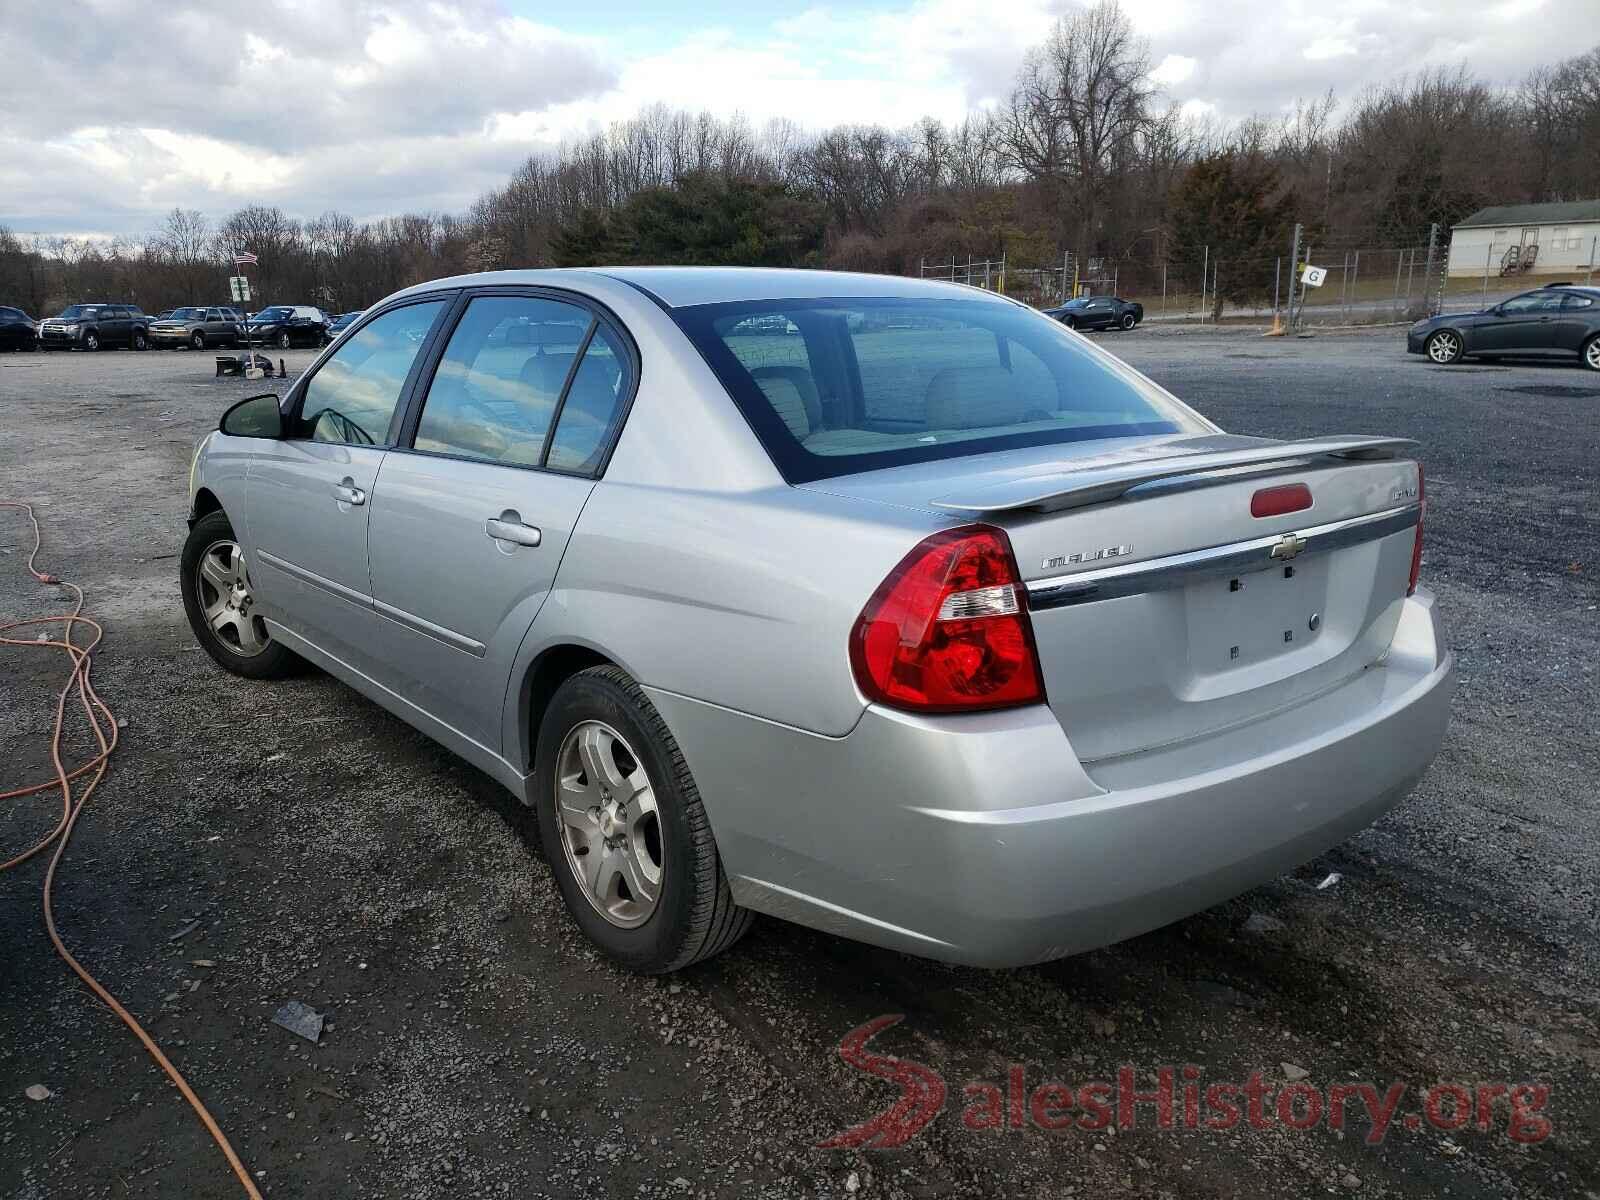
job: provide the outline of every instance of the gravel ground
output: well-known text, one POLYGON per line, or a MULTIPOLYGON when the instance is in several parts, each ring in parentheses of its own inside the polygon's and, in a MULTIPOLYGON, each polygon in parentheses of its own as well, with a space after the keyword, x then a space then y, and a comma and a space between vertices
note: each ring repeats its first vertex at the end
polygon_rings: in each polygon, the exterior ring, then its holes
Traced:
MULTIPOLYGON (((594 956, 567 921, 525 812, 497 786, 325 675, 255 685, 218 671, 187 632, 175 580, 191 447, 247 384, 212 379, 209 358, 184 352, 0 356, 0 494, 39 505, 46 568, 83 584, 108 633, 95 678, 126 726, 112 769, 83 819, 55 895, 69 945, 148 1025, 210 1105, 269 1196, 1305 1196, 1600 1197, 1600 1019, 1599 772, 1600 376, 1548 363, 1440 369, 1403 354, 1399 329, 1265 342, 1243 331, 1142 330, 1102 341, 1233 431, 1290 436, 1345 432, 1406 434, 1423 441, 1430 503, 1424 578, 1440 595, 1462 671, 1451 732, 1440 759, 1413 797, 1375 827, 1294 874, 1169 928, 1093 954, 1007 974, 943 967, 764 920, 731 954, 667 980, 633 979, 594 956), (1147 1090, 1159 1065, 1198 1065, 1202 1079, 1399 1084, 1409 1088, 1380 1146, 1357 1115, 1343 1128, 1157 1129, 1147 1105, 1136 1129, 966 1128, 966 1082, 1006 1083, 1013 1063, 1026 1082, 1112 1080, 1127 1063, 1147 1090), (887 1012, 905 1014, 872 1048, 927 1064, 950 1084, 942 1115, 899 1149, 821 1150, 816 1143, 888 1106, 896 1088, 839 1061, 845 1032, 887 1012), (1551 1136, 1529 1145, 1508 1138, 1500 1101, 1490 1131, 1407 1126, 1439 1081, 1544 1083, 1551 1136), (315 1047, 269 1023, 291 997, 328 1016, 315 1047)), ((237 1196, 239 1187, 187 1108, 128 1034, 54 957, 39 919, 40 862, 0 877, 0 1194, 16 1197, 237 1196)), ((10 650, 0 668, 0 788, 49 776, 45 750, 60 656, 10 650)), ((0 620, 54 611, 55 597, 23 574, 24 525, 0 513, 0 620)), ((27 845, 59 811, 47 796, 0 803, 0 847, 27 845)))

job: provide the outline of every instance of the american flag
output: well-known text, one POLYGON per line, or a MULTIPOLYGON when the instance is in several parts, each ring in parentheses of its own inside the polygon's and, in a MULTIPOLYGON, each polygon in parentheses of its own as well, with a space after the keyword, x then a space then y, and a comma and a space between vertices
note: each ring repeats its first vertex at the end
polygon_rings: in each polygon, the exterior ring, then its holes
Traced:
POLYGON ((247 251, 235 251, 233 255, 233 265, 258 264, 258 259, 256 255, 247 251))

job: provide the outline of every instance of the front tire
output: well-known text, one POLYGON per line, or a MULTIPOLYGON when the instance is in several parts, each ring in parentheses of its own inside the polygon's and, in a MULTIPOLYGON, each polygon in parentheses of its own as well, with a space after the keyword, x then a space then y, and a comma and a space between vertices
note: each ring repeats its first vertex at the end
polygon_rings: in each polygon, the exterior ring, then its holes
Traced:
POLYGON ((198 352, 203 352, 206 348, 206 339, 203 331, 197 331, 191 336, 190 343, 193 349, 198 352))
POLYGON ((274 639, 261 618, 255 614, 254 596, 242 551, 226 514, 219 509, 199 519, 191 530, 182 552, 180 583, 186 612, 194 637, 218 664, 232 673, 255 679, 279 678, 292 672, 299 662, 293 653, 274 639))
POLYGON ((277 339, 277 345, 283 349, 288 349, 291 345, 291 335, 286 331, 280 333, 277 339))
POLYGON ((1429 359, 1438 365, 1450 365, 1460 362, 1463 356, 1463 345, 1460 335, 1452 330, 1439 330, 1430 335, 1425 344, 1425 350, 1429 359))
POLYGON ((1581 360, 1588 369, 1600 372, 1600 334, 1590 338, 1583 347, 1581 354, 1581 360))
POLYGON ((695 782, 674 738, 641 687, 621 669, 608 664, 572 675, 554 694, 539 730, 535 764, 536 815, 546 854, 569 913, 586 936, 609 957, 632 970, 652 974, 674 971, 727 950, 749 929, 754 914, 735 905, 695 782))
POLYGON ((83 347, 86 351, 95 352, 100 349, 100 340, 96 332, 91 331, 83 335, 82 342, 83 347))

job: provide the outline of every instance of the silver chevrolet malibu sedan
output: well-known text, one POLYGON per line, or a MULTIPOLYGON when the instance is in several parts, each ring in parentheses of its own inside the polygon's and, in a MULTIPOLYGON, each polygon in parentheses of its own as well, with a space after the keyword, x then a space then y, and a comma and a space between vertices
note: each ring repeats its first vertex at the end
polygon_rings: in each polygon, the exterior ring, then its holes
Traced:
POLYGON ((759 912, 931 959, 996 967, 1034 963, 1128 938, 1219 902, 1319 855, 1399 802, 1431 763, 1446 726, 1454 669, 1432 596, 1417 585, 1423 527, 1423 476, 1405 439, 1338 435, 1291 442, 1228 434, 1083 337, 1000 295, 918 280, 809 271, 633 268, 501 272, 447 279, 402 291, 367 311, 286 392, 235 404, 195 455, 181 591, 195 635, 221 666, 258 680, 313 662, 499 780, 536 811, 546 857, 574 921, 606 954, 641 972, 671 971, 729 948, 759 912))

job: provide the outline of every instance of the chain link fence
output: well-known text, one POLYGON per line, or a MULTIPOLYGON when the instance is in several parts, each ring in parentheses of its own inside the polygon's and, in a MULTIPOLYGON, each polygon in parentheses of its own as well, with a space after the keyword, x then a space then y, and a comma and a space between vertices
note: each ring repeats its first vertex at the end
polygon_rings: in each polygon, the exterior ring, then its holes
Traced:
MULTIPOLYGON (((1476 307, 1490 290, 1479 277, 1451 276, 1449 240, 1435 227, 1430 238, 1410 245, 1299 244, 1296 254, 1231 259, 1204 246, 1157 257, 1094 258, 1063 251, 1047 262, 971 257, 923 258, 920 275, 996 290, 1039 307, 1056 305, 1073 296, 1112 294, 1143 304, 1146 322, 1269 323, 1277 320, 1288 326, 1406 323, 1449 307, 1476 307)), ((1502 291, 1536 285, 1532 280, 1504 277, 1502 291)))

